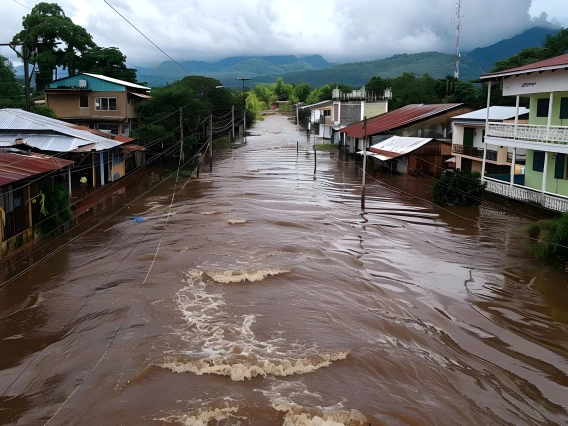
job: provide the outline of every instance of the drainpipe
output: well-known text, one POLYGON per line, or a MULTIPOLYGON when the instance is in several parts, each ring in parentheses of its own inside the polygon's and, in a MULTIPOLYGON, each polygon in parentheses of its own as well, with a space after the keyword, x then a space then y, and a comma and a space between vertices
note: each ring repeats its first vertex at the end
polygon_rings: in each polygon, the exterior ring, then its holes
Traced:
MULTIPOLYGON (((492 83, 490 80, 488 83, 487 106, 485 133, 486 137, 490 134, 488 132, 489 130, 489 125, 490 109, 491 97, 492 83)), ((481 178, 481 182, 484 182, 485 176, 486 161, 487 151, 487 142, 483 141, 484 146, 483 155, 482 167, 481 178)))

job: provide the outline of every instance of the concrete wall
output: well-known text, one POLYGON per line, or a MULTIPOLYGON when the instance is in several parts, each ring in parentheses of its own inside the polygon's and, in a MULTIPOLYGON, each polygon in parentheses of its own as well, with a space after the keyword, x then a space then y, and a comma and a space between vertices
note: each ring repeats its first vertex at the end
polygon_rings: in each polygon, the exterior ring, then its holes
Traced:
POLYGON ((58 118, 77 117, 81 117, 80 100, 81 95, 89 97, 89 104, 88 111, 82 114, 92 117, 127 117, 129 113, 134 113, 133 107, 128 105, 127 92, 48 92, 46 94, 46 105, 54 110, 58 118), (95 97, 112 97, 117 98, 117 110, 95 111, 95 97))
POLYGON ((388 101, 381 101, 379 102, 374 102, 372 103, 366 102, 364 106, 364 115, 370 118, 378 116, 384 114, 388 111, 388 101))
MULTIPOLYGON (((549 93, 543 93, 530 96, 530 103, 529 124, 536 125, 547 125, 548 121, 548 117, 537 117, 537 105, 538 99, 544 99, 549 100, 549 93)), ((554 93, 553 105, 552 112, 552 119, 551 126, 568 126, 568 119, 560 120, 559 116, 560 108, 561 98, 568 98, 568 90, 563 92, 558 92, 554 93)))
MULTIPOLYGON (((546 191, 552 193, 568 196, 568 180, 564 179, 554 179, 555 165, 555 158, 552 153, 548 153, 548 161, 547 178, 546 191)), ((534 151, 528 149, 527 153, 527 157, 525 173, 525 186, 536 189, 540 191, 542 187, 543 172, 539 172, 533 171, 533 165, 534 151)))

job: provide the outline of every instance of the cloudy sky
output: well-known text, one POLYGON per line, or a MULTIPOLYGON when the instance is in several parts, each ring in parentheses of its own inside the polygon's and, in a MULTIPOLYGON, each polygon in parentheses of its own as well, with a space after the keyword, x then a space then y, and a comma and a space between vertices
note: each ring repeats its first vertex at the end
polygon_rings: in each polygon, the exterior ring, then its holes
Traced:
MULTIPOLYGON (((107 0, 144 33, 176 60, 197 60, 214 61, 225 57, 247 55, 320 54, 330 61, 340 62, 375 59, 398 53, 411 53, 434 50, 451 53, 455 48, 455 0, 142 0, 107 0)), ((504 38, 508 38, 536 25, 568 26, 568 8, 563 0, 463 0, 462 51, 489 45, 504 38)), ((143 66, 152 66, 168 59, 124 21, 102 0, 57 0, 67 15, 90 32, 98 45, 119 47, 128 57, 128 63, 143 66)), ((30 11, 13 0, 0 0, 0 39, 7 43, 21 28, 21 17, 30 11)), ((32 8, 39 0, 16 0, 22 4, 32 8)), ((2 48, 2 54, 17 62, 9 48, 2 48)))

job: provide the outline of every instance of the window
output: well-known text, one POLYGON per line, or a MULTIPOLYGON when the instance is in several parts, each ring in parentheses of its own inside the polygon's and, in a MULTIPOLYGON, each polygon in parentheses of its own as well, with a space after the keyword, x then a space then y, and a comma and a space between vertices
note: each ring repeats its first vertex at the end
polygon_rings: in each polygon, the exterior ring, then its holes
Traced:
POLYGON ((562 119, 568 119, 568 98, 564 97, 562 99, 561 97, 560 108, 560 114, 559 118, 562 119))
POLYGON ((119 126, 118 124, 102 123, 97 123, 96 125, 96 129, 103 132, 115 135, 118 135, 119 126))
POLYGON ((558 153, 557 155, 556 153, 555 168, 555 173, 554 178, 557 179, 565 179, 566 177, 566 155, 564 154, 558 153))
POLYGON ((533 171, 542 172, 544 171, 545 153, 546 152, 538 151, 534 151, 533 156, 533 171))
POLYGON ((549 108, 550 100, 546 98, 541 98, 543 99, 538 99, 537 104, 537 117, 548 117, 549 112, 549 108))
POLYGON ((95 98, 95 110, 99 111, 103 111, 112 110, 112 111, 117 110, 117 98, 95 98))
POLYGON ((89 106, 89 100, 88 96, 80 96, 80 108, 88 108, 89 106))

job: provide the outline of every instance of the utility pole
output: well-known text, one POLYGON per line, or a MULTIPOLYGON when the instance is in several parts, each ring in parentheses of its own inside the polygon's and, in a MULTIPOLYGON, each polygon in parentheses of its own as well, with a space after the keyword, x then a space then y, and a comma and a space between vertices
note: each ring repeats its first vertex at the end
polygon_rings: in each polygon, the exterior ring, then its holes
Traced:
POLYGON ((251 80, 249 79, 251 78, 241 77, 236 79, 243 82, 243 84, 242 95, 243 93, 244 110, 243 126, 244 140, 245 146, 247 142, 246 137, 246 100, 244 95, 245 93, 245 81, 251 80))
POLYGON ((232 141, 234 144, 235 140, 235 114, 234 105, 232 105, 232 125, 231 129, 232 141))
POLYGON ((183 108, 179 108, 180 118, 180 139, 181 143, 180 152, 180 164, 183 163, 184 159, 184 138, 183 119, 183 108))
POLYGON ((212 136, 213 138, 212 127, 213 121, 212 119, 213 117, 211 113, 210 117, 209 136, 209 144, 210 164, 210 173, 212 173, 213 157, 213 141, 212 136))
POLYGON ((366 168, 366 158, 367 146, 366 148, 367 142, 367 118, 365 115, 364 120, 364 125, 363 123, 364 131, 364 136, 363 140, 364 144, 363 150, 364 148, 363 159, 363 170, 362 183, 361 204, 361 209, 364 213, 365 209, 365 190, 366 168))

